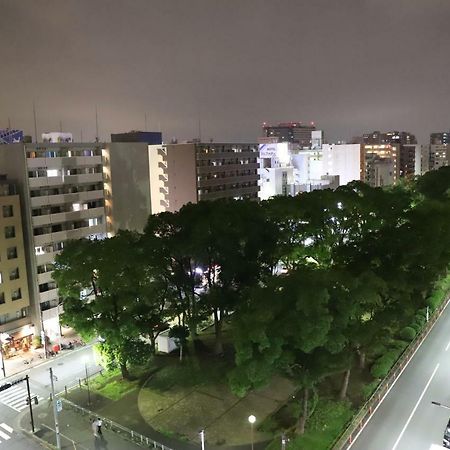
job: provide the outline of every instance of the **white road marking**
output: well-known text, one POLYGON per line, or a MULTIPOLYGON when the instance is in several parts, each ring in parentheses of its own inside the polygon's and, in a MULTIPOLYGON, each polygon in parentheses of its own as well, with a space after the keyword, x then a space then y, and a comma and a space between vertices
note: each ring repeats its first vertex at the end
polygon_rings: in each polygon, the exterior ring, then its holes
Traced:
MULTIPOLYGON (((26 402, 28 395, 27 390, 23 388, 18 386, 14 386, 0 393, 0 402, 18 412, 22 411, 24 409, 28 406, 26 402)), ((31 398, 37 397, 39 401, 43 400, 42 397, 36 395, 31 392, 31 398)))
POLYGON ((404 433, 412 418, 420 403, 428 388, 438 369, 440 364, 438 363, 435 368, 425 387, 422 392, 411 413, 400 434, 392 449, 392 450, 396 450, 397 447, 404 433))
POLYGON ((429 450, 438 450, 445 449, 445 447, 441 446, 442 445, 432 444, 429 450))
POLYGON ((13 432, 13 428, 4 423, 1 423, 0 426, 1 427, 8 432, 11 433, 13 432))
POLYGON ((4 439, 5 440, 9 440, 11 437, 5 433, 1 431, 0 432, 0 437, 4 439))
POLYGON ((450 340, 445 349, 445 351, 449 351, 448 350, 450 346, 450 340))

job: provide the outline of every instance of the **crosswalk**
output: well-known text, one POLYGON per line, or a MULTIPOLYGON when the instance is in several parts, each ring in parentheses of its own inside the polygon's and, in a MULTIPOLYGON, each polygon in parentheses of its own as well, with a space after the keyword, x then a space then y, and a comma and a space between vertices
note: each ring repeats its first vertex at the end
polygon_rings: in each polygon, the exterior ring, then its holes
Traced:
MULTIPOLYGON (((18 412, 19 412, 28 407, 27 402, 27 396, 28 398, 27 390, 22 387, 18 386, 14 386, 1 392, 0 393, 0 402, 18 412)), ((30 398, 37 397, 40 402, 43 398, 32 393, 30 398)))
POLYGON ((13 428, 4 423, 1 423, 0 426, 0 445, 3 441, 7 441, 12 438, 10 437, 12 436, 8 435, 13 433, 13 428))

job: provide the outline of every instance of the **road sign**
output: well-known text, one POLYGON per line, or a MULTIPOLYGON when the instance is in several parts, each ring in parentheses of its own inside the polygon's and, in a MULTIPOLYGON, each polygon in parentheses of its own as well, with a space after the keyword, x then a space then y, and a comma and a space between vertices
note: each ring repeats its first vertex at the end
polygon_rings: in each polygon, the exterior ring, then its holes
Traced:
POLYGON ((57 412, 61 412, 63 408, 62 405, 62 401, 59 399, 57 399, 56 402, 56 408, 57 412))

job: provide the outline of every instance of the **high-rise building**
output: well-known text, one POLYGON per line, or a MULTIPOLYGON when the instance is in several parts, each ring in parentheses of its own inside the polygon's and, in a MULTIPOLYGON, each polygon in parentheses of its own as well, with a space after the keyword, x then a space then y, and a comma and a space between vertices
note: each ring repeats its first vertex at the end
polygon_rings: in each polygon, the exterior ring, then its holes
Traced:
POLYGON ((14 183, 2 175, 0 179, 0 334, 7 335, 7 341, 1 340, 4 345, 3 351, 7 353, 10 349, 29 347, 31 343, 31 337, 34 332, 30 315, 30 303, 24 242, 20 198, 14 183))
POLYGON ((399 176, 398 154, 399 146, 390 144, 363 144, 363 180, 371 186, 376 187, 384 186, 393 184, 398 180, 399 176))
POLYGON ((366 144, 373 145, 396 144, 406 145, 407 144, 417 144, 416 137, 412 134, 406 131, 390 131, 386 132, 374 131, 373 132, 364 134, 363 137, 363 143, 366 144))
POLYGON ((448 132, 441 132, 431 133, 430 136, 430 144, 433 145, 443 145, 450 144, 450 131, 448 132))
POLYGON ((450 132, 438 132, 430 134, 430 144, 426 146, 422 146, 422 152, 424 167, 423 172, 430 170, 436 170, 443 166, 448 166, 450 163, 450 132))
POLYGON ((310 148, 313 140, 312 133, 316 128, 313 122, 309 124, 304 124, 301 122, 289 122, 285 123, 280 123, 277 125, 270 125, 266 123, 263 123, 263 131, 265 136, 271 138, 277 138, 279 142, 285 142, 296 143, 302 148, 310 148))
POLYGON ((56 256, 64 247, 65 242, 72 239, 87 238, 103 238, 106 234, 102 157, 102 145, 98 143, 80 143, 64 142, 58 143, 14 144, 0 146, 0 169, 14 179, 23 203, 22 213, 28 274, 30 281, 30 296, 35 325, 44 330, 51 340, 57 339, 60 333, 59 321, 60 305, 58 290, 52 276, 53 264, 56 256))
POLYGON ((168 144, 149 147, 150 151, 151 207, 153 213, 158 213, 164 211, 176 211, 189 202, 195 203, 200 200, 213 200, 221 198, 232 198, 239 199, 244 198, 257 199, 258 193, 258 144, 228 143, 196 143, 168 144))

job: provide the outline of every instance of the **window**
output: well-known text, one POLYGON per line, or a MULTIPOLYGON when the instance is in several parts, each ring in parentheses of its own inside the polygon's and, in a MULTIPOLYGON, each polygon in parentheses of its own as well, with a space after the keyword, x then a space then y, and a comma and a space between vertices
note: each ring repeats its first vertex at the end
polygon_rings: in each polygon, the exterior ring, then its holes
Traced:
POLYGON ((7 239, 16 237, 15 236, 15 227, 13 226, 6 226, 5 229, 5 238, 7 239))
POLYGON ((4 283, 3 282, 2 274, 0 271, 0 284, 4 283))
POLYGON ((19 288, 17 289, 12 291, 11 296, 11 297, 13 301, 18 300, 22 298, 21 289, 19 288))
POLYGON ((58 169, 47 169, 47 177, 54 177, 58 176, 58 169))
POLYGON ((0 304, 4 304, 5 302, 5 297, 4 292, 0 292, 0 304))
POLYGON ((13 215, 13 206, 11 205, 4 205, 2 209, 3 209, 3 217, 5 218, 14 216, 13 215))
POLYGON ((12 270, 11 269, 9 276, 10 281, 15 280, 19 279, 19 270, 20 269, 16 268, 12 270))
POLYGON ((9 314, 3 314, 5 315, 0 315, 0 324, 4 324, 8 322, 9 320, 9 314))
POLYGON ((11 247, 7 249, 7 258, 8 260, 15 259, 18 257, 17 254, 17 248, 15 247, 11 247))

